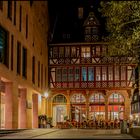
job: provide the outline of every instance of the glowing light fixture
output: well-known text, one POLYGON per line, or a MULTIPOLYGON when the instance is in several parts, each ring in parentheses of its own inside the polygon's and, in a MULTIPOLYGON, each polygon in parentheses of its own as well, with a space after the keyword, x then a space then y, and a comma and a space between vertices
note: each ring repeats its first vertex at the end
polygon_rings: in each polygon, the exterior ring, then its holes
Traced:
POLYGON ((49 96, 48 92, 45 92, 44 95, 46 98, 49 96))

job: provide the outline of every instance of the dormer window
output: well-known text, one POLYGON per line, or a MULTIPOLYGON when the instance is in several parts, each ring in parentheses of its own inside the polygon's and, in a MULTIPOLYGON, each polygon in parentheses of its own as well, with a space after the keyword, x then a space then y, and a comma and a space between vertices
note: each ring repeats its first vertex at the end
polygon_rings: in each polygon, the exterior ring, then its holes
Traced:
POLYGON ((100 24, 99 23, 95 16, 93 12, 90 12, 86 20, 85 21, 83 26, 85 27, 85 41, 88 42, 98 41, 99 37, 99 29, 98 29, 100 24))

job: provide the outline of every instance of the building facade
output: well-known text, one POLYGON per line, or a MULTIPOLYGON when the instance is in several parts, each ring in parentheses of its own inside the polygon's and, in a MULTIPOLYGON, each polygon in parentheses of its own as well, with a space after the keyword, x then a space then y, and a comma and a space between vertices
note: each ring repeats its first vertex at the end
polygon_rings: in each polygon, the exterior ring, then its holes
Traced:
POLYGON ((95 17, 94 12, 91 11, 86 19, 83 23, 84 33, 84 42, 72 43, 50 43, 48 56, 49 62, 49 88, 50 95, 48 99, 48 103, 51 109, 47 112, 53 119, 53 123, 54 127, 58 122, 63 122, 67 118, 71 120, 76 120, 77 122, 81 122, 86 119, 102 119, 106 120, 125 119, 130 119, 131 92, 133 79, 133 72, 135 65, 130 64, 130 58, 126 57, 119 57, 115 56, 109 57, 106 56, 108 49, 108 43, 99 40, 100 36, 100 25, 98 19, 95 17))
POLYGON ((135 124, 134 122, 135 125, 140 125, 140 97, 139 90, 140 92, 139 88, 140 89, 139 87, 140 84, 139 81, 140 83, 139 79, 140 75, 139 77, 139 71, 140 67, 139 69, 139 63, 135 70, 135 83, 134 87, 132 100, 131 103, 131 119, 134 120, 135 124))
POLYGON ((44 97, 44 93, 47 89, 47 73, 48 69, 47 62, 47 43, 48 21, 48 6, 47 2, 43 1, 34 1, 36 2, 28 1, 0 1, 0 128, 3 129, 28 128, 38 128, 38 114, 46 114, 46 100, 44 97))

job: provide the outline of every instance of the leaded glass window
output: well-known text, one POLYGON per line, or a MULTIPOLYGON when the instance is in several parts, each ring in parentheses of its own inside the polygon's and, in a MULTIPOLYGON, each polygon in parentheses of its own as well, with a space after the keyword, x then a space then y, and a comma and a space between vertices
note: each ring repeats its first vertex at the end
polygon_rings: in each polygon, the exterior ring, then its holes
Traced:
POLYGON ((85 96, 79 93, 72 95, 71 99, 71 103, 84 103, 86 101, 85 96))
POLYGON ((96 93, 92 95, 91 96, 89 100, 90 103, 104 103, 105 101, 105 100, 102 94, 98 93, 96 93))
POLYGON ((60 94, 58 95, 56 95, 53 99, 53 103, 66 103, 67 101, 65 96, 60 94))
POLYGON ((116 93, 112 93, 114 94, 110 95, 109 99, 109 103, 120 103, 124 102, 124 97, 120 94, 116 93))

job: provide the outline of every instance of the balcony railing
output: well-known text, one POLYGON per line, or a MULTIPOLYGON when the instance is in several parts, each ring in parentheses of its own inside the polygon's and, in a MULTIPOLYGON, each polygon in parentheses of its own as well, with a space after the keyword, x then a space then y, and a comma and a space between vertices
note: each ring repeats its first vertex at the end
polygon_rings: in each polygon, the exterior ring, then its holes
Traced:
POLYGON ((130 87, 132 86, 132 82, 130 81, 120 80, 122 81, 91 81, 93 82, 89 81, 73 82, 56 82, 50 83, 50 88, 59 88, 57 89, 62 88, 83 88, 81 89, 90 88, 116 88, 123 87, 121 88, 130 87))

